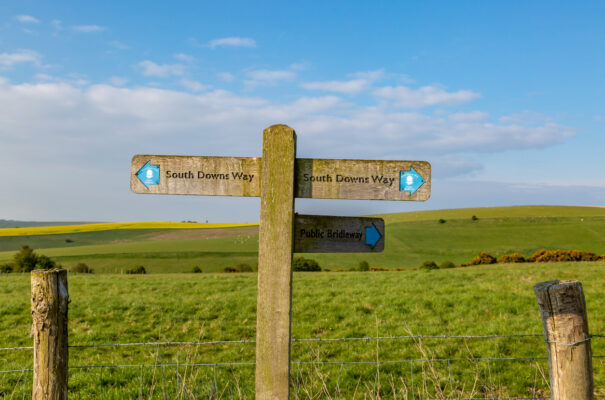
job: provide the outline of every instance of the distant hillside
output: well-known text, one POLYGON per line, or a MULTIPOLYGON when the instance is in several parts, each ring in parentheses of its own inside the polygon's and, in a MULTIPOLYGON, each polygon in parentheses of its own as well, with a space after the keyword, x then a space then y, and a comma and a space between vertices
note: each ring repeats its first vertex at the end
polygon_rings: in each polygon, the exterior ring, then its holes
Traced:
MULTIPOLYGON (((354 267, 362 260, 366 260, 371 266, 393 268, 415 268, 428 259, 439 263, 449 261, 458 264, 468 262, 480 252, 485 251, 496 257, 515 252, 528 256, 541 249, 579 250, 605 254, 605 208, 552 206, 508 207, 439 210, 381 215, 385 220, 385 251, 380 253, 303 254, 318 261, 323 268, 346 269, 354 267)), ((24 243, 70 268, 82 260, 99 272, 118 272, 136 265, 144 265, 148 272, 175 272, 188 271, 197 265, 205 272, 211 272, 240 263, 256 264, 258 247, 258 226, 244 226, 207 229, 118 229, 93 232, 71 232, 62 234, 7 236, 0 236, 0 262, 11 258, 15 251, 24 243)))
POLYGON ((15 228, 34 227, 55 226, 72 225, 76 225, 89 224, 94 222, 78 221, 30 221, 8 220, 0 219, 0 228, 15 228))

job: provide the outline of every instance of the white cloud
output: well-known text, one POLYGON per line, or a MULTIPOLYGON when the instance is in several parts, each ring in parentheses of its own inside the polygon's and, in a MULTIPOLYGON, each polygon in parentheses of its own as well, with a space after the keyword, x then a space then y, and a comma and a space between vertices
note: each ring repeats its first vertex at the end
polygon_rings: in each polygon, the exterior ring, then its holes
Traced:
POLYGON ((113 41, 108 42, 109 45, 117 49, 122 50, 126 50, 130 48, 129 46, 124 43, 117 40, 113 40, 113 41))
POLYGON ((196 59, 192 56, 187 54, 182 53, 178 53, 174 55, 175 58, 181 61, 186 62, 191 62, 195 60, 196 59))
POLYGON ((384 70, 375 70, 377 71, 359 72, 350 75, 355 79, 343 81, 327 81, 305 82, 300 86, 308 90, 314 90, 327 91, 347 94, 352 95, 369 90, 374 82, 384 76, 384 70))
POLYGON ((21 14, 15 16, 14 19, 22 23, 31 23, 38 24, 40 21, 36 18, 30 15, 21 14))
POLYGON ((412 89, 406 86, 399 86, 393 87, 389 86, 380 88, 373 92, 376 97, 391 101, 395 106, 403 108, 419 108, 440 105, 455 105, 465 103, 479 98, 480 94, 476 92, 468 90, 461 90, 454 92, 449 92, 441 88, 434 86, 426 86, 416 89, 412 89))
POLYGON ((208 44, 210 48, 223 47, 241 47, 252 48, 256 47, 256 42, 253 38, 231 37, 222 38, 211 40, 208 44))
POLYGON ((484 112, 476 111, 470 112, 461 112, 448 114, 448 119, 458 122, 481 122, 485 121, 489 119, 489 114, 484 112))
POLYGON ((89 33, 105 31, 106 27, 101 26, 97 25, 80 25, 78 26, 72 26, 72 30, 83 33, 89 33))
POLYGON ((31 50, 23 49, 24 50, 19 50, 13 53, 0 53, 0 66, 8 67, 12 67, 16 64, 23 63, 31 63, 35 65, 40 65, 40 55, 36 52, 31 50))
POLYGON ((129 79, 124 77, 114 76, 113 76, 108 79, 108 81, 109 83, 114 86, 122 86, 126 85, 129 81, 129 79))
POLYGON ((296 72, 289 70, 272 70, 263 69, 257 70, 248 71, 246 75, 250 78, 244 82, 248 87, 252 87, 264 85, 274 85, 282 81, 289 81, 295 79, 297 76, 296 72))
POLYGON ((210 86, 199 83, 201 82, 185 79, 181 79, 181 84, 186 88, 190 90, 195 92, 199 92, 207 90, 211 87, 210 86))
POLYGON ((185 70, 185 66, 181 64, 157 64, 149 60, 145 60, 137 64, 142 70, 142 75, 147 76, 161 77, 178 76, 183 75, 185 70))
POLYGON ((235 79, 234 75, 228 72, 221 72, 223 73, 218 73, 217 76, 218 77, 222 80, 226 82, 231 82, 235 79))
MULTIPOLYGON (((3 209, 8 215, 55 216, 119 219, 146 218, 141 209, 141 197, 133 196, 128 189, 127 178, 132 154, 175 154, 245 156, 260 156, 262 129, 276 123, 287 123, 297 130, 299 157, 402 159, 424 159, 433 162, 436 178, 472 173, 481 169, 482 153, 524 149, 541 149, 560 143, 574 133, 570 128, 550 123, 537 126, 508 125, 488 122, 481 112, 428 115, 418 112, 395 111, 374 105, 360 106, 349 103, 336 96, 304 97, 285 103, 278 103, 260 97, 242 96, 222 90, 212 90, 196 93, 142 87, 122 88, 104 84, 81 87, 67 82, 50 82, 15 84, 0 79, 0 137, 0 167, 19 169, 20 174, 7 174, 4 185, 11 197, 3 197, 3 209), (50 201, 39 194, 46 192, 61 193, 50 201), (54 171, 52 181, 40 171, 54 171), (84 210, 80 205, 85 203, 90 206, 84 210)), ((145 199, 147 210, 179 209, 189 200, 163 199, 145 199)), ((195 198, 183 213, 199 210, 201 199, 195 198)), ((164 214, 152 214, 157 218, 172 218, 167 210, 164 214)), ((226 199, 221 199, 217 212, 224 206, 226 199)), ((258 215, 253 207, 248 215, 258 215)), ((435 198, 440 187, 435 184, 435 198)))
POLYGON ((511 124, 532 125, 541 124, 552 121, 552 119, 544 114, 528 110, 521 111, 522 112, 506 116, 499 118, 499 122, 505 124, 511 124))

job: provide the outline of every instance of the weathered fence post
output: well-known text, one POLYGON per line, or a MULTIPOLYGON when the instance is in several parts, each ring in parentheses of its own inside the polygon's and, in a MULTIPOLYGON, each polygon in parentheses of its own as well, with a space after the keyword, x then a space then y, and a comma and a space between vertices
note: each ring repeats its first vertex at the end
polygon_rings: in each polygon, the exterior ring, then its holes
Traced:
POLYGON ((549 281, 536 284, 534 288, 540 310, 548 353, 551 394, 551 400, 593 400, 594 385, 593 381, 592 358, 585 299, 581 283, 577 281, 549 281))
POLYGON ((294 215, 294 180, 296 145, 296 136, 294 130, 284 125, 274 125, 264 130, 263 137, 260 226, 259 239, 258 288, 256 346, 256 400, 285 400, 289 398, 291 322, 292 266, 294 215))
POLYGON ((31 310, 33 322, 32 327, 32 334, 34 343, 33 362, 33 389, 32 400, 67 400, 68 352, 68 333, 67 328, 68 300, 67 270, 58 269, 52 270, 37 270, 31 272, 31 310))

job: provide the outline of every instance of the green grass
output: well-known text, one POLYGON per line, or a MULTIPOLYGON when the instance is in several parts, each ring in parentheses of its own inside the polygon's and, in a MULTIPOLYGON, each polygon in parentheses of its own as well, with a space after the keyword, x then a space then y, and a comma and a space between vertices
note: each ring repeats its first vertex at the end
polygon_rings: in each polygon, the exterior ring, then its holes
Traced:
MULTIPOLYGON (((605 282, 605 263, 562 263, 489 266, 430 271, 343 273, 294 273, 292 335, 296 338, 327 338, 406 335, 410 333, 428 335, 464 335, 542 333, 542 328, 532 287, 535 283, 555 279, 578 279, 583 283, 588 307, 589 325, 592 333, 605 333, 605 298, 601 295, 605 282)), ((201 341, 254 339, 256 311, 256 274, 179 274, 138 276, 70 274, 70 344, 83 344, 152 341, 201 341)), ((420 359, 426 356, 436 358, 495 357, 545 357, 545 346, 541 337, 487 339, 424 339, 421 344, 408 340, 333 342, 293 342, 291 359, 312 364, 293 364, 293 375, 299 377, 293 391, 306 399, 305 390, 319 393, 324 383, 331 396, 319 395, 315 398, 331 398, 338 382, 342 398, 370 398, 376 379, 375 365, 331 365, 320 365, 321 361, 360 361, 420 359)), ((225 344, 195 347, 187 346, 163 348, 145 347, 70 349, 70 396, 79 399, 98 399, 100 391, 100 370, 74 368, 87 365, 153 364, 161 356, 163 361, 177 364, 254 361, 254 344, 225 344)), ((532 386, 544 391, 545 384, 536 367, 547 368, 544 362, 492 360, 475 363, 459 361, 450 362, 453 388, 465 387, 465 398, 476 380, 481 388, 474 396, 481 397, 499 392, 501 396, 531 397, 532 386)), ((0 347, 30 346, 29 275, 12 274, 0 276, 0 302, 2 309, 0 347)), ((238 398, 239 389, 243 398, 253 398, 253 366, 217 367, 218 398, 238 398)), ((138 398, 140 368, 104 368, 104 399, 138 398)), ((416 398, 420 398, 426 380, 426 394, 435 395, 430 377, 435 375, 448 394, 449 376, 446 363, 434 363, 435 374, 424 363, 413 364, 416 398)), ((410 368, 408 364, 382 364, 380 371, 381 398, 391 398, 389 382, 394 378, 396 390, 411 389, 410 368)), ((210 366, 180 371, 198 398, 207 398, 214 385, 214 368, 210 366)), ((145 398, 162 398, 162 369, 146 368, 143 372, 145 398), (152 386, 155 395, 148 396, 152 386)), ((30 351, 0 352, 0 371, 31 366, 30 351)), ((19 375, 0 373, 0 398, 21 397, 19 375)), ((166 366, 163 377, 168 398, 175 398, 176 368, 166 366)), ((595 358, 596 388, 603 388, 605 384, 603 359, 595 358)), ((594 338, 593 355, 605 355, 605 339, 594 338)))
MULTIPOLYGON (((605 255, 605 208, 591 207, 543 207, 513 207, 442 210, 384 215, 386 226, 386 240, 384 253, 324 254, 303 254, 318 261, 324 269, 348 269, 356 266, 362 260, 367 260, 372 266, 394 268, 415 268, 428 259, 438 262, 449 261, 459 264, 469 261, 480 252, 486 251, 497 257, 508 253, 519 252, 527 256, 542 248, 590 251, 605 255), (478 220, 472 220, 473 214, 478 220)), ((120 230, 62 235, 48 235, 0 238, 0 263, 8 261, 21 244, 27 244, 69 268, 82 260, 98 272, 116 273, 143 263, 149 272, 185 272, 197 265, 206 272, 218 271, 225 267, 242 262, 254 265, 257 257, 258 237, 254 228, 232 228, 215 231, 224 233, 224 237, 214 237, 168 240, 158 240, 159 234, 171 232, 164 230, 120 230)))

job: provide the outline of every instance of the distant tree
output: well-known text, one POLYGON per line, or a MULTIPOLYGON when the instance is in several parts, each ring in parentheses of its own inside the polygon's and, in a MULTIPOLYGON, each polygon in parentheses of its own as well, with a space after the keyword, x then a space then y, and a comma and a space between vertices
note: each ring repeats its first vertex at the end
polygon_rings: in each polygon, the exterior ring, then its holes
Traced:
POLYGON ((45 255, 38 255, 37 257, 36 264, 36 268, 34 269, 42 269, 47 270, 55 268, 59 267, 58 266, 55 261, 52 260, 52 259, 45 255))
POLYGON ((446 223, 446 220, 444 219, 439 219, 439 223, 442 224, 446 223))
POLYGON ((199 266, 196 266, 192 268, 191 272, 194 273, 200 273, 204 272, 202 270, 199 266))
POLYGON ((471 221, 477 221, 479 218, 475 215, 473 215, 471 219, 473 220, 471 221))
POLYGON ((14 255, 13 260, 13 264, 15 272, 30 272, 36 268, 36 264, 38 260, 38 256, 35 254, 34 250, 27 245, 22 245, 20 250, 14 255))

